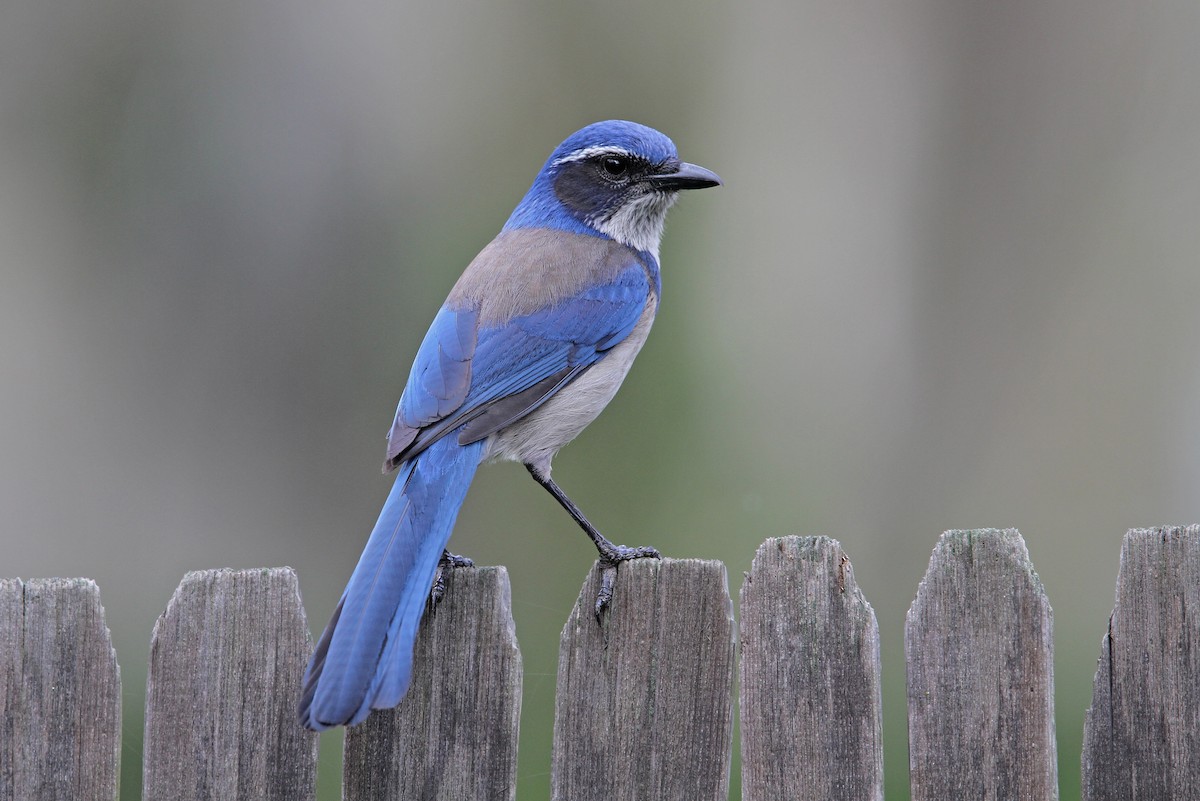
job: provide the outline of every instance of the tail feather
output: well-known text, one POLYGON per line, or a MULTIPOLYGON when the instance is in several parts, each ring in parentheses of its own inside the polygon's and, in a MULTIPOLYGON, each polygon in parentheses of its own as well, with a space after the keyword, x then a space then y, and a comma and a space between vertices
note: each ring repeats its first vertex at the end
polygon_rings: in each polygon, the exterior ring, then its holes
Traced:
POLYGON ((301 723, 314 731, 363 721, 372 709, 392 708, 400 702, 411 679, 413 646, 437 565, 482 455, 482 443, 460 447, 455 436, 446 436, 402 468, 334 614, 314 652, 305 675, 299 714, 301 723))

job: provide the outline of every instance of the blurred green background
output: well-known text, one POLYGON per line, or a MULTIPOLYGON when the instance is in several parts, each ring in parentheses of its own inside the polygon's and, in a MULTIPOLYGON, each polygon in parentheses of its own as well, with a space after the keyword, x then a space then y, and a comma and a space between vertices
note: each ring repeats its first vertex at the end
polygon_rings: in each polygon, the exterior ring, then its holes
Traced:
MULTIPOLYGON (((1115 584, 1120 538, 1128 526, 1200 521, 1200 358, 1195 317, 1200 290, 1200 4, 1020 0, 1004 4, 936 1, 515 3, 15 0, 2 10, 0 61, 0 576, 91 576, 98 581, 122 666, 126 717, 122 798, 140 798, 140 731, 149 631, 185 570, 291 564, 298 570, 313 632, 326 622, 390 484, 378 473, 385 433, 420 337, 462 267, 496 233, 553 146, 579 126, 607 117, 633 118, 672 135, 684 157, 720 172, 726 187, 685 197, 671 216, 663 252, 664 296, 655 332, 611 409, 556 460, 556 478, 612 539, 725 562, 735 596, 758 542, 771 535, 826 534, 841 540, 878 615, 883 642, 887 797, 908 798, 902 623, 938 533, 947 528, 1012 525, 1022 530, 1056 613, 1056 694, 1062 798, 1077 798, 1081 725, 1115 584)), ((525 671, 519 798, 546 799, 557 638, 595 552, 566 516, 516 465, 481 471, 451 541, 454 550, 509 567, 525 671)), ((339 734, 324 737, 321 797, 336 799, 339 734)))

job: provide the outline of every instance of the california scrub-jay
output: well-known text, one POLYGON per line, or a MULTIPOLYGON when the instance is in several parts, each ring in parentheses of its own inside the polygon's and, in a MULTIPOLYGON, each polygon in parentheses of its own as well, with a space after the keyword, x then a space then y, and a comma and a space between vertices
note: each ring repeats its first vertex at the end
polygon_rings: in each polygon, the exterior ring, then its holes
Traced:
POLYGON ((362 722, 371 710, 395 707, 408 689, 416 634, 431 588, 439 595, 443 567, 470 563, 444 550, 477 467, 489 460, 519 460, 591 537, 607 570, 596 614, 610 598, 616 563, 627 559, 660 556, 655 549, 613 545, 592 526, 551 477, 551 461, 557 451, 580 433, 613 398, 650 330, 660 296, 659 248, 666 214, 680 190, 712 187, 722 183, 714 172, 679 160, 673 141, 656 130, 628 121, 604 121, 581 129, 556 148, 497 237, 467 267, 434 320, 417 353, 388 436, 385 471, 398 470, 395 483, 339 603, 307 667, 299 713, 301 724, 314 730, 362 722))

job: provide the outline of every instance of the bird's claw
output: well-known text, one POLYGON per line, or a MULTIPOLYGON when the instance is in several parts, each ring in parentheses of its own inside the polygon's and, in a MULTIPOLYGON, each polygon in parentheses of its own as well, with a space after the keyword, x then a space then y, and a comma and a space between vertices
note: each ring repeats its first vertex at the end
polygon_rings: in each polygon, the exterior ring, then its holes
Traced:
POLYGON ((439 560, 430 592, 429 602, 431 612, 439 605, 445 594, 447 578, 450 571, 457 568, 470 567, 474 566, 473 560, 463 556, 454 554, 445 549, 439 560))
POLYGON ((616 563, 602 562, 600 568, 601 585, 596 597, 594 609, 594 613, 598 623, 602 622, 602 616, 604 611, 610 604, 613 594, 617 569, 616 563))
POLYGON ((661 559, 661 554, 656 548, 648 546, 634 547, 606 543, 598 548, 601 562, 614 564, 634 559, 645 558, 661 559))
POLYGON ((603 614, 610 604, 613 596, 617 574, 618 565, 622 562, 634 559, 646 558, 661 559, 661 553, 655 548, 647 546, 637 547, 632 547, 620 545, 612 545, 601 551, 599 563, 601 581, 594 608, 594 613, 598 623, 602 621, 603 614))
POLYGON ((473 567, 475 564, 473 560, 464 556, 451 553, 445 550, 438 564, 444 564, 452 568, 473 567))

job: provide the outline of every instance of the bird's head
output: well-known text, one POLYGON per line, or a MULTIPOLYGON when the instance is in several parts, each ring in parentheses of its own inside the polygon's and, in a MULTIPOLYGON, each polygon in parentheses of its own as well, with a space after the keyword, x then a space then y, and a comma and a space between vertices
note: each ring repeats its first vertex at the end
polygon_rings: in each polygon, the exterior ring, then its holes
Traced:
POLYGON ((505 229, 547 227, 607 236, 637 250, 649 252, 657 259, 666 213, 681 190, 720 186, 720 177, 705 168, 680 161, 673 141, 654 129, 628 121, 611 120, 592 124, 571 135, 553 151, 526 195, 506 224, 505 229))

